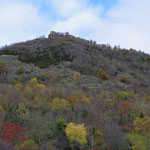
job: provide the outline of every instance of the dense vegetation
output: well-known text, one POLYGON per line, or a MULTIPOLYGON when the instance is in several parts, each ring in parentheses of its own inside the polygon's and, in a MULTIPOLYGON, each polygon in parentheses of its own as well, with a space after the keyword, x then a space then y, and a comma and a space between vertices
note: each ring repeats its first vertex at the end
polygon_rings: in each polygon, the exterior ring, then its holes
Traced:
MULTIPOLYGON (((0 125, 2 125, 0 129, 1 134, 0 149, 39 150, 115 150, 150 150, 150 114, 149 110, 150 102, 150 56, 142 52, 138 52, 132 49, 128 50, 120 48, 116 46, 113 48, 109 45, 99 45, 92 41, 87 41, 83 39, 72 37, 55 37, 51 38, 40 38, 30 41, 14 44, 10 46, 6 46, 0 49, 0 125), (2 132, 7 132, 2 127, 6 128, 7 123, 11 127, 15 127, 24 133, 25 138, 22 141, 15 137, 11 138, 2 132)), ((16 133, 13 128, 10 135, 21 136, 19 132, 16 133)))

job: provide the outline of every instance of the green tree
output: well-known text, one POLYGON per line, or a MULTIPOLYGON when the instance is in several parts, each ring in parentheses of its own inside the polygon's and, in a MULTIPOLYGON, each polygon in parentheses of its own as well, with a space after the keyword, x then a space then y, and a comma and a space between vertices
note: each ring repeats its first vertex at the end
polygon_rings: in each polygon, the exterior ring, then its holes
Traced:
POLYGON ((140 117, 141 119, 144 118, 144 115, 141 111, 140 117))
POLYGON ((24 66, 20 66, 17 70, 16 73, 18 75, 26 73, 25 72, 25 67, 24 66))
POLYGON ((61 118, 61 120, 60 118, 56 124, 58 130, 60 131, 64 131, 67 125, 67 124, 64 119, 61 118))

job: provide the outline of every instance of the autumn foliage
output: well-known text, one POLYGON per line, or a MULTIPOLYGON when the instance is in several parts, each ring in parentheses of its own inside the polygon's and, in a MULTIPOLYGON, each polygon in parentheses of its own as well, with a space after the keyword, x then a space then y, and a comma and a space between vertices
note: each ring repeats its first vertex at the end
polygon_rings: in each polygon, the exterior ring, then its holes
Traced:
POLYGON ((97 74, 97 78, 100 80, 108 80, 109 79, 109 75, 107 74, 106 70, 99 70, 97 74))
POLYGON ((1 135, 0 133, 0 135, 2 140, 5 141, 12 142, 16 142, 25 141, 26 139, 24 131, 22 128, 13 124, 7 123, 6 123, 0 126, 1 135))
POLYGON ((51 109, 55 111, 56 113, 60 113, 65 112, 68 110, 70 105, 69 104, 65 99, 64 99, 57 98, 53 99, 51 106, 51 109))
POLYGON ((87 143, 86 130, 83 124, 81 125, 77 125, 71 122, 71 123, 68 124, 65 130, 65 132, 69 140, 73 143, 77 143, 83 145, 85 145, 87 143))
POLYGON ((74 72, 73 75, 73 79, 75 80, 80 79, 80 73, 78 72, 74 72))
POLYGON ((6 64, 4 62, 0 61, 0 75, 4 75, 7 74, 8 70, 8 68, 6 64))
POLYGON ((86 40, 72 36, 67 37, 62 36, 51 38, 39 38, 30 41, 14 44, 0 48, 0 124, 2 124, 0 131, 1 138, 0 145, 0 149, 4 150, 8 149, 6 144, 11 144, 18 150, 150 150, 150 92, 150 55, 142 52, 138 52, 132 49, 122 49, 118 46, 113 47, 108 44, 97 44, 93 41, 86 40))
POLYGON ((137 117, 133 122, 134 126, 133 133, 128 135, 128 137, 133 143, 132 147, 130 147, 134 150, 142 149, 145 150, 149 150, 150 146, 150 118, 148 117, 141 118, 137 117))

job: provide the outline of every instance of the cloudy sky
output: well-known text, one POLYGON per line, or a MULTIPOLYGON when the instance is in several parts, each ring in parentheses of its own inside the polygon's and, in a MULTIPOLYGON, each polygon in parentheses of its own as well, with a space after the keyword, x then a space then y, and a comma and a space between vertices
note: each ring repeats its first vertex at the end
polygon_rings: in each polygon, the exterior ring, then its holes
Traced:
POLYGON ((53 30, 61 32, 68 32, 78 37, 95 40, 100 44, 102 43, 114 45, 120 45, 121 48, 132 48, 150 53, 150 13, 150 0, 0 0, 0 46, 8 45, 17 42, 29 40, 43 35, 48 36, 49 32, 53 30))

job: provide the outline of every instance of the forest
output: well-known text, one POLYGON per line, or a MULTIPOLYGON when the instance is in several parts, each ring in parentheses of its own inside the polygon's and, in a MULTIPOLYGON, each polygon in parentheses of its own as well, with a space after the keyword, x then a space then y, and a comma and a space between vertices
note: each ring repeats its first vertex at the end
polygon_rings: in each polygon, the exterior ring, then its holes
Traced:
POLYGON ((150 150, 150 59, 150 55, 143 52, 132 49, 122 49, 118 46, 112 47, 108 44, 98 44, 94 41, 90 41, 72 36, 66 37, 61 37, 57 36, 48 38, 42 37, 29 41, 13 44, 9 46, 5 46, 0 49, 0 150, 150 150))

